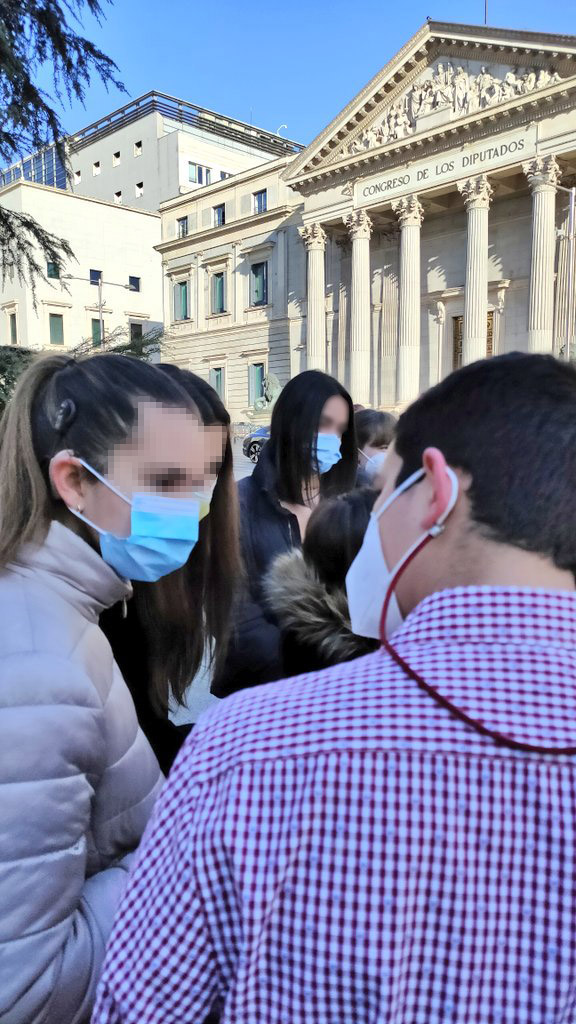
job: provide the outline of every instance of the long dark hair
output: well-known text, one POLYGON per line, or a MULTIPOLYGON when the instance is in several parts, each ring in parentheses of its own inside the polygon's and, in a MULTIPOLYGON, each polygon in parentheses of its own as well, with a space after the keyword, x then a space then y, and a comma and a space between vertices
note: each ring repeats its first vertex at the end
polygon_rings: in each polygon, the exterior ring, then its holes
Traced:
POLYGON ((357 457, 353 405, 350 395, 336 379, 320 371, 308 370, 297 375, 288 382, 278 397, 272 414, 270 439, 266 447, 276 469, 278 494, 281 499, 296 504, 301 504, 309 492, 310 483, 315 473, 313 458, 313 447, 323 408, 329 399, 336 396, 343 398, 349 409, 348 427, 343 433, 341 445, 341 460, 328 472, 320 476, 320 488, 322 496, 341 494, 354 486, 357 469, 357 457))
POLYGON ((185 567, 153 584, 134 584, 135 606, 143 624, 149 641, 151 698, 157 710, 166 713, 170 694, 179 703, 183 702, 184 695, 200 665, 205 651, 211 647, 213 670, 218 671, 226 655, 232 607, 241 573, 237 495, 233 472, 233 455, 230 436, 230 417, 216 391, 202 378, 170 364, 159 364, 159 368, 189 395, 205 427, 222 427, 225 433, 224 452, 210 506, 210 513, 200 523, 199 539, 185 567))

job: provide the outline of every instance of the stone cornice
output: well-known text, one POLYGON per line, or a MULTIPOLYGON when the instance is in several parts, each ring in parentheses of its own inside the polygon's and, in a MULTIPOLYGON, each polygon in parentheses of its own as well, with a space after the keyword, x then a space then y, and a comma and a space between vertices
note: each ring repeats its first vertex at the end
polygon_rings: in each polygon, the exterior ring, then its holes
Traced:
POLYGON ((226 240, 232 231, 250 226, 257 230, 260 224, 266 224, 279 218, 282 224, 285 219, 295 212, 298 206, 284 205, 269 210, 264 213, 256 215, 252 214, 246 217, 232 220, 221 226, 192 232, 181 238, 175 238, 164 241, 153 247, 156 251, 163 254, 170 253, 177 255, 191 246, 195 248, 197 243, 213 241, 216 245, 220 239, 226 240))

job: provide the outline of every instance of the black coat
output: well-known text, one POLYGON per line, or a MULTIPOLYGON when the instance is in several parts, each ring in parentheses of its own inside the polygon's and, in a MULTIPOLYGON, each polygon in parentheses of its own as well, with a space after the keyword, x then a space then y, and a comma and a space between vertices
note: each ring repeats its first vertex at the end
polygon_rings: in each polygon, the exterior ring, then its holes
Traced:
POLYGON ((171 722, 167 715, 159 714, 153 706, 150 695, 150 675, 149 646, 145 632, 136 614, 132 602, 127 602, 125 618, 121 603, 103 612, 100 618, 100 627, 108 639, 115 659, 133 698, 139 724, 146 736, 158 760, 163 773, 167 775, 178 752, 192 726, 178 726, 171 722))
POLYGON ((270 456, 268 446, 264 446, 259 461, 250 477, 241 480, 238 486, 240 503, 241 543, 246 575, 246 585, 238 600, 228 654, 225 664, 212 683, 212 693, 221 698, 241 689, 275 680, 283 677, 280 631, 275 617, 266 606, 263 591, 263 581, 272 562, 278 555, 302 546, 298 518, 280 505, 277 493, 276 471, 270 456))

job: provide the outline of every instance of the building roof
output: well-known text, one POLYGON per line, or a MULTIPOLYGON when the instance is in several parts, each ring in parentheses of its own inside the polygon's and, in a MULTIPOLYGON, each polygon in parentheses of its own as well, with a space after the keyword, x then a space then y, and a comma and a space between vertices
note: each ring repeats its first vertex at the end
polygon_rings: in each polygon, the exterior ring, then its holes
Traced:
POLYGON ((195 127, 212 134, 227 138, 277 156, 291 155, 301 151, 304 147, 300 144, 264 130, 164 93, 152 91, 133 100, 104 117, 92 123, 69 137, 70 144, 78 150, 152 113, 158 113, 170 120, 195 127))

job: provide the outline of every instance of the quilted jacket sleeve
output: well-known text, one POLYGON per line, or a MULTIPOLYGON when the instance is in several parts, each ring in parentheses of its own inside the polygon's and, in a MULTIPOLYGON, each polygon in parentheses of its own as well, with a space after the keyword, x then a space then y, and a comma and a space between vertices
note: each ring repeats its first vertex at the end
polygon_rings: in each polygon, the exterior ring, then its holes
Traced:
POLYGON ((130 857, 122 856, 137 844, 159 788, 159 770, 138 728, 133 706, 121 677, 115 678, 104 702, 82 667, 57 656, 25 653, 1 659, 0 674, 0 1024, 79 1024, 89 1017, 108 934, 126 880, 130 857), (110 730, 116 728, 108 719, 109 705, 115 703, 114 714, 123 713, 122 735, 117 739, 114 764, 110 763, 110 730), (105 852, 94 840, 95 817, 102 819, 97 834, 105 835, 105 852), (138 776, 127 793, 119 770, 138 776), (102 807, 102 789, 117 793, 114 802, 102 807), (138 750, 147 755, 139 761, 138 750))

